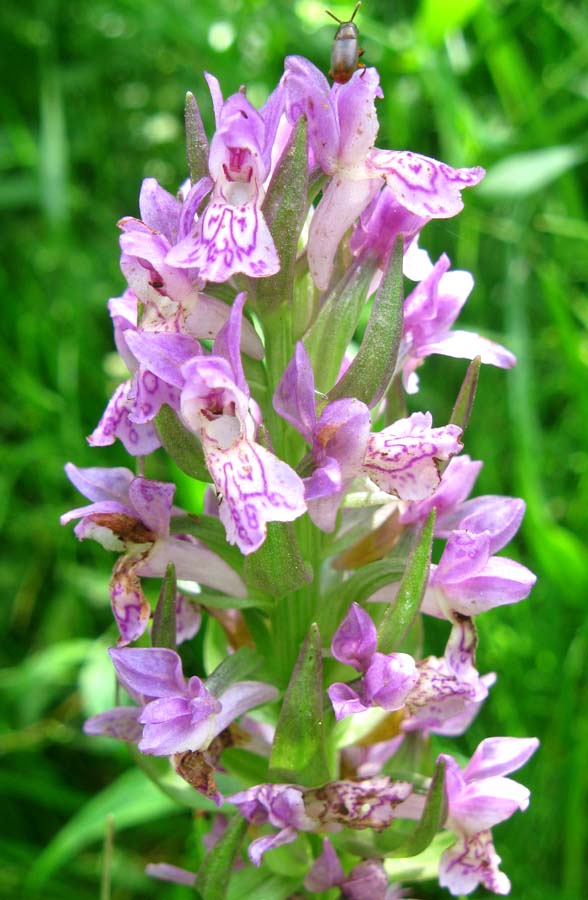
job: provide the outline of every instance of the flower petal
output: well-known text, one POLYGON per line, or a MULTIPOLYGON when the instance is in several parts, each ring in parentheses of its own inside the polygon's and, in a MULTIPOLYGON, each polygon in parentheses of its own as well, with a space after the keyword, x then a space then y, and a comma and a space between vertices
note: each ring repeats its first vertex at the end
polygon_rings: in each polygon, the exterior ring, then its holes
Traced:
POLYGON ((315 383, 311 363, 303 344, 299 341, 296 345, 294 356, 288 364, 279 382, 273 397, 273 406, 277 413, 294 427, 305 439, 307 443, 312 444, 315 425, 317 420, 315 395, 314 391, 315 383))
POLYGON ((208 204, 194 233, 172 248, 166 259, 169 266, 197 269, 200 278, 214 282, 224 282, 238 272, 254 277, 263 277, 275 274, 279 269, 279 260, 275 246, 261 209, 255 202, 232 205, 217 199, 208 204))
POLYGON ((241 578, 222 558, 191 536, 175 535, 155 543, 147 555, 136 567, 137 574, 143 577, 163 577, 170 562, 174 562, 177 578, 202 584, 222 592, 230 597, 243 598, 247 596, 247 590, 241 578))
POLYGON ((219 515, 225 527, 229 543, 238 545, 245 556, 258 549, 265 539, 268 521, 293 521, 306 511, 303 482, 290 467, 259 444, 241 439, 226 449, 218 450, 208 440, 204 446, 206 462, 221 497, 219 515))
POLYGON ((418 681, 419 677, 415 661, 412 657, 404 653, 394 653, 387 655, 375 652, 364 678, 364 684, 366 700, 389 711, 398 710, 403 706, 408 694, 418 681))
POLYGON ((364 462, 364 471, 380 488, 405 500, 422 500, 430 496, 441 482, 436 460, 448 458, 461 450, 462 445, 460 441, 461 429, 453 424, 440 428, 431 428, 430 414, 416 413, 407 419, 400 420, 379 432, 371 433, 364 462))
POLYGON ((342 683, 334 683, 326 690, 333 706, 335 717, 338 721, 351 715, 364 712, 369 708, 362 700, 359 695, 349 685, 342 683))
POLYGON ((368 668, 376 651, 377 639, 377 630, 371 617, 358 603, 352 603, 350 609, 335 633, 331 645, 331 652, 335 659, 354 668, 358 671, 365 672, 368 668))
POLYGON ((430 218, 449 218, 460 212, 463 208, 461 190, 479 183, 486 174, 481 167, 455 169, 437 160, 408 151, 390 151, 375 149, 370 153, 366 162, 366 169, 376 175, 384 176, 398 201, 407 209, 417 215, 430 218))
POLYGON ((114 738, 131 743, 138 743, 141 738, 143 729, 137 719, 140 712, 140 707, 117 707, 92 717, 85 722, 83 728, 84 733, 91 735, 97 735, 114 738))
POLYGON ((527 738, 496 737, 482 740, 464 771, 464 778, 469 781, 492 776, 507 775, 523 766, 538 748, 540 742, 535 738, 527 738))
POLYGON ((497 894, 504 895, 510 893, 510 882, 506 875, 499 871, 500 857, 495 853, 491 832, 484 832, 473 836, 459 835, 457 841, 441 857, 439 869, 439 886, 448 888, 454 896, 470 894, 480 884, 497 894))
POLYGON ((126 648, 108 650, 122 686, 133 696, 137 695, 152 698, 170 697, 185 694, 187 690, 180 658, 174 651, 164 648, 126 648))
POLYGON ((153 424, 135 424, 129 418, 129 412, 133 405, 129 395, 131 389, 132 381, 127 381, 120 385, 115 391, 100 421, 95 429, 87 439, 90 446, 106 446, 112 444, 117 437, 123 444, 128 453, 134 456, 145 456, 162 446, 153 424))
POLYGON ((79 468, 72 463, 67 463, 65 467, 66 474, 69 479, 82 494, 93 502, 107 501, 114 500, 124 504, 128 504, 128 489, 134 476, 130 469, 121 467, 108 468, 104 467, 79 468))
POLYGON ((322 291, 327 290, 333 270, 335 254, 343 236, 381 188, 380 179, 369 178, 360 180, 350 179, 341 174, 335 174, 324 191, 310 224, 307 252, 309 269, 316 286, 322 291))
POLYGON ((321 854, 315 861, 308 873, 304 881, 304 887, 309 891, 318 893, 319 892, 326 891, 339 884, 344 880, 344 872, 337 855, 333 847, 328 838, 323 838, 323 850, 321 854))
POLYGON ((276 688, 266 683, 251 681, 242 681, 232 685, 218 697, 222 708, 216 716, 214 731, 214 736, 218 735, 235 720, 249 710, 275 700, 279 693, 276 688))

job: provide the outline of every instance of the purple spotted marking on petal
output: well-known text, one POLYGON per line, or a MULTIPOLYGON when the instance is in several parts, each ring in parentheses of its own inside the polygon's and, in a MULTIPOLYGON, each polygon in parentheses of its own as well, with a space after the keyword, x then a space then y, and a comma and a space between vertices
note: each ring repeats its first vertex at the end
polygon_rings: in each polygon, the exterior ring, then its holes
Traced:
POLYGON ((431 428, 431 416, 415 413, 410 418, 399 421, 380 432, 372 433, 364 462, 364 471, 380 488, 405 500, 423 500, 432 494, 439 484, 440 478, 436 460, 445 460, 461 450, 461 429, 453 424, 440 428, 431 428))
POLYGON ((463 207, 461 196, 461 189, 479 184, 486 172, 480 167, 455 169, 442 162, 408 151, 390 151, 375 149, 368 156, 366 167, 373 176, 383 176, 399 202, 413 214, 429 218, 449 218, 460 212, 463 207))
POLYGON ((455 844, 445 851, 440 861, 439 872, 439 882, 442 887, 447 887, 455 896, 471 893, 480 883, 489 890, 500 895, 509 894, 511 885, 508 877, 499 870, 500 858, 495 851, 490 830, 469 836, 460 833, 455 844))
POLYGON ((291 521, 299 517, 306 510, 303 482, 291 468, 260 445, 240 439, 227 449, 219 450, 208 439, 203 442, 207 465, 215 483, 220 501, 219 514, 225 527, 229 543, 236 543, 244 554, 252 553, 264 542, 268 521, 291 521))
POLYGON ((128 381, 122 384, 117 388, 96 428, 87 439, 90 446, 104 446, 112 444, 117 437, 123 444, 128 453, 134 456, 141 456, 148 455, 161 446, 159 438, 154 427, 149 424, 134 424, 129 417, 129 411, 131 404, 129 394, 132 382, 128 381))
POLYGON ((132 566, 128 559, 123 556, 115 566, 110 587, 110 593, 112 609, 120 634, 119 646, 124 646, 138 639, 146 629, 150 614, 150 606, 141 588, 139 579, 134 572, 132 566))

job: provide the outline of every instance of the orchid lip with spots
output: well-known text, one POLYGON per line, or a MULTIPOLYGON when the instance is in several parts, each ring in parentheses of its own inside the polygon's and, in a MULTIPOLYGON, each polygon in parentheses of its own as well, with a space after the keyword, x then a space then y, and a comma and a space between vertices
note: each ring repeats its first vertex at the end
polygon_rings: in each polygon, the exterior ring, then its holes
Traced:
POLYGON ((107 630, 113 699, 86 719, 85 734, 134 744, 153 780, 210 825, 205 862, 197 874, 184 869, 181 850, 173 861, 152 860, 146 873, 220 897, 246 888, 250 863, 289 897, 337 889, 345 900, 394 900, 419 891, 409 860, 403 870, 410 886, 391 877, 402 857, 426 850, 443 886, 457 897, 481 885, 500 895, 511 887, 494 847, 493 827, 529 805, 529 790, 506 776, 528 761, 539 745, 535 738, 487 737, 463 768, 449 749, 500 691, 500 673, 478 671, 476 616, 526 599, 536 578, 523 564, 500 553, 520 528, 525 506, 521 498, 474 494, 482 462, 471 458, 469 421, 481 362, 508 371, 517 360, 503 344, 455 324, 474 287, 474 278, 441 254, 435 262, 422 247, 429 221, 457 216, 484 172, 477 164, 452 166, 411 150, 379 149, 377 103, 384 100, 378 71, 371 66, 332 86, 309 59, 289 55, 279 82, 260 110, 252 106, 245 87, 226 98, 215 76, 206 75, 214 116, 214 130, 207 134, 194 96, 186 100, 187 169, 176 195, 148 176, 140 187, 138 213, 119 220, 123 292, 109 300, 116 349, 128 371, 87 442, 103 454, 95 467, 65 466, 68 479, 89 502, 62 515, 80 540, 92 539, 116 556, 109 588, 113 619, 107 630), (434 355, 466 361, 459 396, 431 391, 427 359, 434 355), (134 461, 135 470, 106 463, 117 440, 134 461), (421 386, 431 408, 418 403, 421 386))

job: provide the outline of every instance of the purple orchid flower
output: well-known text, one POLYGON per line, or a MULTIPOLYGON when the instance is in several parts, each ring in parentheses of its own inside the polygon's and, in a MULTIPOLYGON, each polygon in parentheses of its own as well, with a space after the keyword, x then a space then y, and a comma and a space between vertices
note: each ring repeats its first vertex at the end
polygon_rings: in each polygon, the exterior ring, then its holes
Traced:
POLYGON ((128 291, 126 296, 109 301, 114 323, 116 344, 133 376, 117 388, 96 428, 87 440, 93 446, 111 445, 118 436, 130 455, 146 455, 160 446, 160 441, 152 421, 164 403, 179 411, 179 389, 183 383, 179 367, 185 361, 203 352, 200 344, 188 334, 162 330, 152 331, 136 325, 137 300, 128 291))
POLYGON ((454 169, 438 161, 407 151, 387 151, 374 148, 378 127, 374 99, 383 97, 377 71, 371 67, 356 73, 346 84, 330 87, 324 75, 306 59, 296 56, 286 58, 283 80, 286 114, 292 124, 302 115, 307 116, 309 140, 316 162, 331 179, 315 212, 310 228, 308 250, 309 269, 320 290, 327 289, 337 247, 341 238, 387 182, 396 200, 409 212, 426 220, 452 217, 462 209, 461 190, 478 183, 485 173, 482 168, 454 169))
MULTIPOLYGON (((421 501, 405 505, 400 515, 401 524, 423 523, 433 508, 437 510, 435 536, 448 538, 447 543, 438 565, 431 565, 429 582, 421 609, 427 614, 453 621, 455 613, 470 618, 496 606, 516 603, 528 597, 537 577, 521 564, 505 557, 493 555, 507 544, 517 532, 525 511, 523 499, 494 495, 488 495, 466 500, 482 464, 465 457, 451 460, 435 493, 421 501)), ((380 589, 369 598, 371 602, 392 602, 396 588, 393 584, 380 589)))
POLYGON ((245 597, 246 588, 239 576, 228 564, 191 535, 170 535, 170 517, 183 512, 172 506, 175 485, 133 476, 127 468, 79 468, 69 462, 66 466, 66 475, 83 495, 93 502, 89 506, 73 509, 61 517, 61 524, 80 519, 74 530, 79 539, 93 538, 109 550, 124 551, 115 565, 110 588, 112 608, 120 633, 121 645, 137 639, 144 631, 149 620, 150 606, 141 588, 139 577, 163 577, 170 562, 174 563, 178 578, 200 582, 234 597, 245 597))
POLYGON ((409 782, 391 781, 386 775, 358 781, 334 781, 321 788, 308 789, 292 784, 262 784, 231 796, 226 799, 237 806, 242 815, 254 825, 270 824, 280 830, 276 833, 260 837, 251 843, 248 850, 249 856, 254 865, 260 865, 264 853, 276 847, 291 843, 296 840, 299 831, 315 832, 330 831, 340 831, 345 826, 355 829, 372 828, 376 830, 384 830, 396 816, 402 816, 402 805, 412 793, 412 786, 409 782))
POLYGON ((370 432, 370 414, 367 406, 355 398, 343 399, 327 404, 318 418, 316 411, 315 386, 311 364, 303 344, 299 341, 292 359, 286 368, 276 390, 273 400, 274 409, 299 432, 311 446, 315 470, 305 481, 305 495, 310 516, 317 526, 326 531, 333 531, 340 502, 355 478, 363 473, 373 480, 382 490, 406 500, 421 500, 430 495, 439 484, 440 477, 436 460, 448 458, 461 450, 461 429, 453 425, 433 429, 431 414, 414 413, 410 418, 400 420, 380 432, 370 432))
MULTIPOLYGON (((435 491, 428 497, 423 500, 403 503, 399 518, 402 524, 407 525, 424 523, 432 510, 436 509, 435 533, 437 537, 443 529, 443 523, 452 520, 453 512, 460 508, 472 490, 478 475, 483 465, 482 461, 473 461, 469 456, 464 454, 452 458, 442 474, 440 482, 435 491)), ((454 524, 449 530, 453 530, 454 524)))
POLYGON ((192 226, 191 233, 169 252, 167 262, 173 267, 196 269, 200 278, 222 283, 238 272, 254 277, 274 275, 279 269, 279 260, 275 246, 261 209, 264 197, 264 183, 270 171, 272 149, 282 111, 281 87, 275 91, 261 110, 257 111, 246 98, 244 89, 230 97, 224 103, 217 79, 207 73, 206 78, 212 95, 216 121, 216 130, 210 146, 209 169, 214 186, 212 197, 202 215, 192 226))
MULTIPOLYGON (((227 304, 202 292, 204 281, 193 270, 171 266, 165 259, 177 242, 188 237, 193 226, 197 209, 213 183, 206 178, 184 191, 183 199, 177 199, 166 191, 151 177, 143 181, 139 200, 141 219, 126 217, 119 224, 123 232, 120 240, 122 252, 121 266, 131 289, 131 295, 142 302, 141 330, 183 333, 197 339, 214 339, 228 318, 231 309, 227 304)), ((242 327, 241 348, 243 352, 259 360, 263 355, 263 347, 253 327, 246 320, 242 327)), ((135 307, 133 323, 137 325, 135 307)))
POLYGON ((499 737, 483 740, 463 771, 452 756, 443 754, 437 760, 445 760, 448 807, 447 827, 456 833, 458 841, 441 856, 439 875, 440 885, 448 888, 453 895, 469 894, 480 884, 498 894, 507 894, 510 890, 510 882, 506 875, 498 870, 500 859, 495 852, 490 829, 495 825, 509 818, 518 809, 524 811, 528 807, 530 793, 528 789, 504 776, 523 766, 540 745, 537 739, 499 737))
POLYGON ((304 885, 307 890, 317 893, 336 887, 340 887, 342 900, 400 900, 407 895, 400 885, 389 885, 389 880, 381 861, 374 859, 365 860, 354 867, 346 877, 334 848, 328 838, 323 838, 323 853, 317 858, 305 879, 304 885))
POLYGON ((216 487, 220 517, 225 527, 229 543, 237 543, 243 554, 250 554, 259 548, 266 536, 268 521, 293 521, 305 512, 304 485, 294 470, 255 440, 257 409, 253 406, 241 362, 239 351, 240 330, 245 294, 239 294, 234 302, 229 321, 219 334, 215 342, 212 356, 194 358, 182 367, 184 386, 181 393, 181 414, 186 424, 200 439, 209 471, 216 487))
MULTIPOLYGON (((197 339, 213 339, 229 318, 230 306, 199 291, 202 285, 189 270, 171 267, 164 259, 177 238, 185 233, 203 196, 201 183, 189 191, 184 203, 170 195, 153 179, 144 179, 140 195, 140 208, 143 219, 127 218, 120 223, 123 229, 121 265, 131 288, 123 296, 109 301, 117 348, 132 375, 131 379, 117 388, 89 442, 93 447, 111 444, 118 437, 131 455, 147 455, 160 446, 159 438, 151 421, 164 403, 177 410, 179 406, 179 388, 182 383, 178 365, 202 351, 197 339), (144 311, 138 324, 138 297, 144 311)), ((246 319, 242 327, 241 350, 259 360, 263 355, 263 347, 251 324, 246 319)))
POLYGON ((333 637, 331 651, 335 659, 356 669, 363 677, 352 685, 344 683, 334 683, 327 690, 337 721, 377 706, 389 712, 403 710, 401 727, 404 732, 419 731, 446 734, 460 734, 464 732, 485 698, 494 679, 493 674, 480 679, 474 665, 476 634, 470 619, 455 620, 443 659, 428 657, 417 664, 409 655, 402 653, 383 654, 376 651, 377 633, 373 620, 361 606, 354 602, 333 637))
POLYGON ((120 683, 138 707, 118 707, 89 719, 83 727, 87 734, 108 736, 136 743, 140 751, 148 755, 169 756, 177 753, 205 750, 214 738, 230 725, 235 719, 250 709, 275 699, 279 692, 268 683, 243 681, 233 684, 218 695, 208 690, 204 682, 195 675, 187 680, 183 676, 181 659, 173 650, 161 648, 125 648, 109 651, 120 683))
POLYGON ((504 368, 512 368, 516 362, 514 355, 500 345, 472 332, 450 330, 473 287, 473 279, 470 273, 465 271, 449 271, 450 261, 444 253, 433 267, 429 262, 429 270, 426 276, 407 297, 404 304, 403 334, 396 369, 402 373, 404 386, 408 393, 415 393, 418 389, 418 378, 414 372, 428 355, 438 354, 457 358, 472 359, 479 355, 482 362, 504 368))
POLYGON ((459 529, 451 532, 438 565, 432 565, 428 585, 421 609, 425 613, 440 618, 451 618, 454 613, 471 617, 498 606, 517 603, 528 597, 537 577, 527 568, 514 560, 493 554, 508 542, 516 530, 522 516, 521 502, 508 498, 477 498, 487 502, 476 505, 476 500, 471 501, 473 512, 461 520, 459 529), (503 511, 503 517, 496 516, 503 511))
MULTIPOLYGON (((358 258, 376 258, 378 265, 378 271, 370 286, 369 294, 373 293, 379 285, 383 272, 386 268, 398 238, 402 236, 405 254, 405 260, 410 248, 429 218, 416 215, 405 208, 399 203, 392 189, 385 185, 361 214, 354 227, 349 242, 351 252, 358 258)), ((404 273, 410 277, 410 269, 404 273)), ((407 260, 409 266, 411 261, 407 260)))

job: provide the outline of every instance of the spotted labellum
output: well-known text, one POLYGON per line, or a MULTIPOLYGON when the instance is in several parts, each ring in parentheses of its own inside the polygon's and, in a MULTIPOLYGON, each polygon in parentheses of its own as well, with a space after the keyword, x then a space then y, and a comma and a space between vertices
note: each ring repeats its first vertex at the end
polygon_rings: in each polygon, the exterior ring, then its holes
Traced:
POLYGON ((376 900, 418 896, 420 872, 436 867, 440 885, 457 897, 482 886, 500 895, 511 887, 496 853, 492 828, 529 804, 529 790, 506 776, 526 763, 538 747, 536 738, 490 737, 481 742, 467 765, 449 747, 482 712, 497 675, 477 672, 477 616, 526 599, 536 578, 522 563, 501 554, 522 523, 524 501, 502 496, 472 496, 482 463, 468 456, 468 422, 482 363, 510 370, 516 357, 498 342, 454 325, 475 284, 443 254, 434 262, 423 248, 429 223, 459 215, 466 190, 482 181, 484 169, 438 161, 413 150, 378 148, 378 104, 384 99, 377 70, 358 64, 358 53, 333 85, 310 61, 296 55, 286 58, 283 75, 260 110, 251 104, 245 87, 226 98, 216 77, 206 74, 214 124, 207 134, 193 94, 186 101, 187 169, 177 190, 147 177, 140 188, 138 210, 119 221, 123 285, 108 303, 117 351, 128 371, 87 442, 101 454, 97 467, 65 466, 68 479, 88 502, 63 514, 79 540, 92 539, 115 556, 110 584, 109 658, 113 698, 84 722, 86 736, 127 742, 153 781, 206 823, 204 860, 197 872, 154 859, 147 871, 153 877, 195 887, 203 898, 251 893, 251 865, 285 898, 311 895, 376 900), (421 408, 418 392, 432 354, 465 360, 462 389, 437 408, 421 408), (119 441, 133 460, 134 469, 108 464, 111 445, 119 441), (412 865, 409 858, 427 851, 427 866, 412 865))

